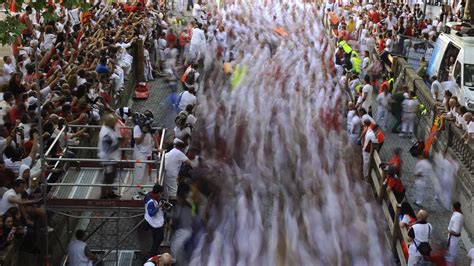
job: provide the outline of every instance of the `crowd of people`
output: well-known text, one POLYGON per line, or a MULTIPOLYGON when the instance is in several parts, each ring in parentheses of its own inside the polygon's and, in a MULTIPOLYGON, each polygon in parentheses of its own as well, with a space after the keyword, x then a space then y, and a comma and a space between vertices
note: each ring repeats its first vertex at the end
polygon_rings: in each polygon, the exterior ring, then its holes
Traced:
MULTIPOLYGON (((326 4, 327 18, 327 24, 331 29, 331 33, 338 41, 339 49, 336 56, 337 69, 342 76, 341 82, 347 89, 352 98, 365 93, 362 89, 366 81, 366 74, 370 77, 371 84, 380 87, 375 101, 370 97, 359 97, 359 101, 364 100, 365 109, 374 102, 378 104, 376 119, 383 128, 387 123, 389 111, 393 114, 395 121, 391 131, 407 136, 412 136, 414 129, 415 114, 420 110, 419 102, 413 97, 404 104, 404 100, 410 98, 410 94, 405 87, 397 91, 407 93, 398 96, 395 87, 396 78, 391 72, 381 77, 381 63, 388 63, 388 54, 406 55, 409 49, 414 47, 413 38, 421 38, 433 44, 440 33, 444 32, 446 23, 461 21, 466 2, 461 2, 454 9, 445 4, 441 9, 440 15, 433 18, 426 17, 419 4, 409 5, 395 3, 339 6, 332 3, 326 4), (378 54, 382 62, 375 60, 374 54, 378 54)), ((428 63, 422 56, 416 73, 426 81, 435 100, 442 102, 448 112, 443 116, 442 121, 450 121, 465 132, 463 137, 466 143, 472 142, 474 138, 474 126, 472 114, 466 107, 461 105, 457 97, 453 95, 452 82, 439 82, 446 81, 446 76, 442 80, 436 76, 428 77, 427 72, 428 63)), ((454 58, 447 58, 447 70, 454 66, 454 58)), ((372 92, 366 94, 371 96, 372 92)))
MULTIPOLYGON (((363 177, 367 177, 369 173, 370 148, 380 150, 385 139, 384 134, 390 131, 402 137, 414 138, 415 122, 417 115, 424 115, 424 106, 418 101, 414 91, 410 91, 408 87, 396 84, 397 77, 391 72, 382 74, 382 65, 388 63, 387 58, 389 54, 406 54, 411 45, 411 38, 420 38, 434 42, 439 34, 444 31, 445 22, 460 21, 465 7, 465 2, 461 2, 454 10, 448 6, 442 6, 440 17, 426 18, 418 4, 411 5, 394 3, 338 6, 330 2, 326 6, 327 13, 326 22, 331 31, 333 38, 337 40, 337 49, 335 59, 336 68, 341 76, 340 83, 346 90, 351 100, 348 104, 347 127, 349 142, 357 150, 362 150, 363 177)), ((393 192, 398 202, 402 204, 400 220, 400 226, 408 229, 408 237, 405 242, 410 243, 409 247, 404 243, 404 251, 409 265, 415 265, 424 258, 429 257, 429 252, 425 254, 422 246, 429 242, 433 232, 431 225, 426 222, 429 213, 423 209, 425 193, 428 183, 433 183, 435 190, 435 197, 445 209, 454 211, 448 227, 447 249, 442 252, 431 252, 431 260, 436 263, 447 263, 454 266, 463 224, 463 219, 460 202, 452 203, 455 180, 458 165, 446 154, 437 154, 429 161, 423 146, 416 143, 410 151, 417 161, 414 176, 409 178, 414 179, 415 204, 420 209, 416 214, 405 197, 405 187, 401 181, 402 172, 401 149, 394 149, 392 157, 384 166, 386 192, 393 192)), ((426 77, 427 63, 422 57, 417 73, 431 86, 431 92, 435 100, 443 104, 448 112, 440 118, 442 131, 450 122, 465 131, 466 144, 474 139, 474 124, 471 113, 465 107, 460 105, 456 97, 438 81, 436 76, 426 77)))

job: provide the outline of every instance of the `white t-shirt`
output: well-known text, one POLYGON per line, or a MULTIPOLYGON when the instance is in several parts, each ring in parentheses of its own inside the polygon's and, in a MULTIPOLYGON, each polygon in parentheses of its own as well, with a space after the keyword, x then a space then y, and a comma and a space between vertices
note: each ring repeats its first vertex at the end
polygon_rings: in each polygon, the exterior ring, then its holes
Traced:
POLYGON ((463 218, 463 214, 459 212, 453 212, 453 214, 451 217, 448 227, 448 231, 450 231, 460 234, 462 230, 464 222, 463 218))
POLYGON ((15 65, 14 67, 13 63, 9 63, 11 64, 4 64, 4 74, 7 75, 11 75, 14 71, 15 73, 15 65))
POLYGON ((3 194, 3 195, 0 202, 0 215, 4 215, 10 208, 14 207, 18 208, 18 204, 11 203, 9 200, 13 197, 14 198, 21 199, 21 196, 15 192, 16 191, 12 188, 8 190, 3 194))
POLYGON ((444 91, 443 87, 439 81, 437 80, 435 80, 431 85, 431 92, 434 99, 437 100, 441 101, 443 99, 444 95, 444 91), (436 99, 436 95, 437 93, 437 97, 436 99))
POLYGON ((20 161, 12 162, 11 159, 8 159, 4 160, 6 168, 11 170, 18 175, 20 167, 22 164, 28 165, 26 166, 31 167, 33 160, 30 156, 28 156, 20 161))
MULTIPOLYGON (((145 156, 150 156, 152 155, 153 147, 153 138, 151 134, 147 133, 144 138, 142 142, 139 144, 135 141, 134 148, 134 153, 138 153, 145 156)), ((136 125, 133 130, 133 137, 136 139, 141 137, 143 133, 138 125, 136 125)))
POLYGON ((363 103, 362 104, 362 108, 364 108, 368 113, 370 108, 372 104, 372 98, 373 86, 369 84, 365 84, 362 89, 362 93, 366 95, 366 97, 363 103))
POLYGON ((3 101, 0 101, 0 125, 3 125, 4 123, 4 118, 7 114, 7 110, 11 107, 5 100, 1 100, 3 101))
POLYGON ((165 191, 171 196, 175 196, 177 192, 177 176, 178 178, 180 168, 183 163, 188 160, 187 156, 181 151, 175 148, 172 149, 172 150, 165 154, 165 191))
POLYGON ((81 9, 78 8, 68 11, 69 18, 73 26, 79 24, 80 24, 80 10, 81 9))
POLYGON ((369 144, 370 143, 374 144, 378 143, 375 134, 372 129, 368 129, 365 135, 364 145, 363 149, 364 153, 366 149, 369 144))
POLYGON ((194 106, 196 104, 197 98, 196 96, 191 93, 187 91, 184 91, 181 97, 181 99, 178 107, 182 110, 184 110, 188 104, 189 106, 190 104, 194 106))
POLYGON ((176 127, 174 129, 175 138, 177 138, 183 140, 186 136, 191 135, 191 131, 190 127, 185 127, 185 128, 181 130, 180 128, 176 127))
POLYGON ((467 133, 470 134, 474 134, 474 121, 470 121, 470 122, 467 127, 467 133))
POLYGON ((383 109, 387 109, 388 108, 391 96, 390 94, 380 93, 377 96, 376 100, 379 106, 385 108, 383 109))
POLYGON ((171 177, 177 177, 179 173, 180 168, 183 162, 187 161, 188 159, 186 155, 181 151, 175 148, 173 148, 173 149, 165 154, 165 166, 166 176, 171 177))
POLYGON ((360 132, 361 124, 360 126, 361 121, 360 117, 358 115, 354 115, 351 121, 351 124, 349 132, 351 134, 357 134, 357 136, 360 132))

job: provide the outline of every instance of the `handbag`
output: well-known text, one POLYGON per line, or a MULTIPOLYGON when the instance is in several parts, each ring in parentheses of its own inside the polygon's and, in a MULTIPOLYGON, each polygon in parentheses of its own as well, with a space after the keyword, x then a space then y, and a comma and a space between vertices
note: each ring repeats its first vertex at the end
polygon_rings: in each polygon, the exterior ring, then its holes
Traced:
MULTIPOLYGON (((422 242, 418 245, 417 245, 415 240, 412 242, 414 243, 416 248, 422 256, 429 257, 432 250, 431 246, 430 246, 429 242, 422 242)), ((428 223, 428 241, 430 238, 430 231, 431 227, 428 223)))

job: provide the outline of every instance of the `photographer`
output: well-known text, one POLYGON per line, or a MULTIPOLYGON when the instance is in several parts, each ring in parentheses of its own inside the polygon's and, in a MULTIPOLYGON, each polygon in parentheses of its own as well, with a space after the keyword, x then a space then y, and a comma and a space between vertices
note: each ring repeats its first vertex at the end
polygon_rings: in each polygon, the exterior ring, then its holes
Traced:
POLYGON ((133 146, 133 159, 136 160, 134 170, 134 179, 137 184, 141 185, 145 183, 147 179, 150 175, 150 169, 148 164, 139 161, 146 160, 151 160, 154 144, 154 139, 152 135, 152 130, 151 125, 153 121, 153 114, 148 110, 142 115, 137 115, 141 118, 136 118, 137 120, 133 130, 134 145, 133 146))
POLYGON ((164 238, 164 214, 162 208, 163 207, 160 203, 161 194, 163 191, 163 187, 157 183, 153 188, 152 192, 148 194, 148 199, 145 199, 145 213, 144 218, 148 224, 152 232, 153 241, 152 246, 150 252, 150 256, 155 256, 153 255, 159 254, 159 248, 164 238))

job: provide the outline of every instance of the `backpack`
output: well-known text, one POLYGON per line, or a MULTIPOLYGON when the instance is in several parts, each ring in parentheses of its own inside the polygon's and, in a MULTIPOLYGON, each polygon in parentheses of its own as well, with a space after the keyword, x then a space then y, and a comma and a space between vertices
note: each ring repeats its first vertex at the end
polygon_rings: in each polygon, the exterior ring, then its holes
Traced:
POLYGON ((414 157, 416 157, 422 154, 424 149, 425 145, 423 140, 419 140, 415 142, 409 150, 410 154, 414 157))

